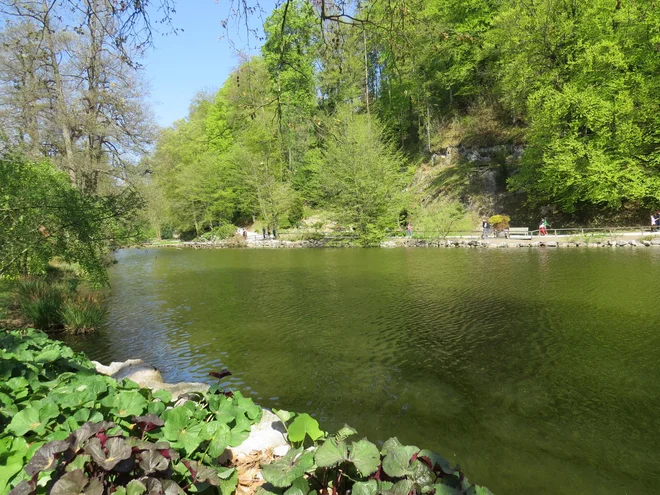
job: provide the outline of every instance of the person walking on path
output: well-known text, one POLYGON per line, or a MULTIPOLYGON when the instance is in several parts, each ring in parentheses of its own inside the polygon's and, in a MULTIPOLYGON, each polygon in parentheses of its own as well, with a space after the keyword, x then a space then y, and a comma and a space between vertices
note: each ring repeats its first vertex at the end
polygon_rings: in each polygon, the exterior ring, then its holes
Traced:
POLYGON ((482 239, 487 238, 489 234, 489 230, 490 226, 488 221, 485 217, 482 222, 482 232, 481 237, 482 239))
POLYGON ((410 222, 408 222, 407 225, 406 229, 408 238, 409 237, 412 237, 412 226, 410 222))
POLYGON ((266 228, 264 227, 263 226, 262 231, 263 238, 265 241, 266 237, 266 228))
POLYGON ((546 218, 544 217, 541 221, 539 227, 539 231, 540 235, 544 236, 547 235, 547 230, 548 224, 546 218))
POLYGON ((659 220, 656 218, 654 213, 651 213, 650 219, 651 225, 651 232, 655 232, 655 228, 657 224, 657 220, 659 220))

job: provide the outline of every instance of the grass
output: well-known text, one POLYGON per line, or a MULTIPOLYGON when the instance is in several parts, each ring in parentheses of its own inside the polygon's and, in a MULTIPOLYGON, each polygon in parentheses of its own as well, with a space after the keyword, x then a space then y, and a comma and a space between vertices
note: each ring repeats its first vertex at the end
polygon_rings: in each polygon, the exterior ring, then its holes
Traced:
POLYGON ((101 302, 97 296, 91 295, 77 297, 77 298, 66 301, 63 305, 60 314, 65 330, 71 334, 82 334, 91 332, 99 328, 105 320, 106 312, 106 306, 101 302))
POLYGON ((101 326, 105 318, 105 307, 97 294, 79 295, 78 288, 80 280, 68 271, 55 270, 43 276, 37 277, 27 277, 16 281, 13 285, 13 296, 17 303, 18 313, 26 319, 36 328, 47 331, 64 330, 73 334, 90 332, 101 326))
POLYGON ((33 323, 34 326, 43 330, 52 330, 62 326, 62 321, 60 313, 68 292, 67 288, 63 284, 51 282, 46 278, 29 277, 18 281, 15 288, 15 292, 20 313, 33 323))

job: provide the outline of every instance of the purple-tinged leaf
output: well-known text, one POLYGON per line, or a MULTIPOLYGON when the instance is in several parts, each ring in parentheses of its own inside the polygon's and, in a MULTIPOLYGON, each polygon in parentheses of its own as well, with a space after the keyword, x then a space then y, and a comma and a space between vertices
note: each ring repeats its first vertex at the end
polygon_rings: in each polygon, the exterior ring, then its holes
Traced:
POLYGON ((131 458, 129 458, 119 462, 114 468, 113 470, 116 472, 123 473, 127 473, 131 472, 134 468, 136 463, 135 459, 131 458))
POLYGON ((169 465, 168 459, 163 456, 157 451, 151 450, 143 451, 141 455, 141 459, 139 465, 144 470, 145 474, 151 474, 157 471, 163 471, 167 469, 169 465))
POLYGON ((92 479, 87 487, 84 492, 84 495, 104 495, 104 489, 103 485, 100 481, 96 479, 92 479))
POLYGON ((53 470, 57 465, 57 455, 70 447, 70 443, 63 440, 58 440, 49 442, 38 449, 25 468, 25 472, 30 476, 33 476, 41 472, 53 470))
POLYGON ((172 449, 160 449, 159 451, 162 456, 169 460, 176 460, 180 458, 179 454, 176 450, 172 449))
POLYGON ((54 484, 50 492, 51 495, 78 495, 82 493, 89 480, 82 470, 77 469, 77 470, 72 471, 65 474, 54 484))
POLYGON ((182 460, 183 464, 187 467, 195 483, 200 482, 206 482, 214 486, 219 486, 220 480, 216 471, 212 468, 202 465, 198 461, 182 460))
POLYGON ((213 371, 209 373, 209 376, 213 377, 219 380, 223 379, 227 376, 231 376, 232 374, 229 370, 225 369, 224 368, 221 372, 217 372, 213 371))
POLYGON ((172 480, 165 479, 160 481, 164 490, 163 495, 182 495, 185 493, 181 487, 177 483, 172 480))
POLYGON ((154 414, 148 414, 143 416, 134 416, 133 421, 142 431, 147 432, 151 431, 159 427, 161 427, 165 424, 163 420, 154 414))
POLYGON ((119 462, 131 457, 132 451, 131 447, 125 439, 120 437, 114 437, 108 439, 105 444, 107 451, 107 456, 99 438, 94 438, 90 439, 85 447, 85 452, 92 456, 95 462, 107 470, 112 470, 119 462))
POLYGON ((96 435, 116 426, 115 423, 103 421, 98 423, 88 422, 84 423, 80 428, 74 431, 68 439, 72 442, 76 450, 80 449, 85 442, 94 435, 96 435))
POLYGON ((37 478, 36 474, 31 480, 24 480, 11 490, 8 495, 32 495, 36 492, 37 478))

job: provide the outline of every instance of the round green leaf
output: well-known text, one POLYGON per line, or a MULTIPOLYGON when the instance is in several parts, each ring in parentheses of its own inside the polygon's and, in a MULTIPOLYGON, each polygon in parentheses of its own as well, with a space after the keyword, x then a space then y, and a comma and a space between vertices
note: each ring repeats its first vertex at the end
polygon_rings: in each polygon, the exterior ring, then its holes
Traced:
POLYGON ((288 432, 288 437, 291 442, 303 442, 307 434, 313 441, 315 441, 324 436, 324 432, 320 430, 318 422, 308 414, 304 413, 296 417, 289 427, 288 432))
POLYGON ((372 443, 365 439, 363 439, 357 442, 353 442, 351 446, 349 459, 363 476, 369 476, 377 470, 381 462, 379 449, 372 443))

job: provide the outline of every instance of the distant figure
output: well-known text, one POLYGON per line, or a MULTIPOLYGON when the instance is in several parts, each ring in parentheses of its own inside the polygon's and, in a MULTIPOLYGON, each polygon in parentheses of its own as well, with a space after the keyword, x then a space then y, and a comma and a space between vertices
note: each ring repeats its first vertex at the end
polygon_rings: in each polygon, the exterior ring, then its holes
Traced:
POLYGON ((408 237, 412 237, 412 226, 410 222, 408 222, 407 225, 406 229, 407 231, 407 235, 408 237))
POLYGON ((263 238, 265 241, 266 237, 266 229, 264 226, 262 229, 263 238))
POLYGON ((247 240, 248 234, 247 235, 247 230, 245 229, 243 229, 243 233, 242 234, 244 239, 247 240))
POLYGON ((659 220, 655 217, 654 213, 651 213, 650 219, 651 223, 651 232, 655 232, 655 228, 657 224, 657 220, 659 220))
POLYGON ((273 238, 276 239, 277 237, 277 232, 275 228, 273 228, 273 238))
POLYGON ((546 220, 546 218, 543 218, 540 223, 539 228, 539 233, 544 236, 547 235, 547 228, 548 224, 546 220))
POLYGON ((267 233, 269 240, 271 236, 271 230, 269 225, 267 228, 267 233))
POLYGON ((490 226, 488 220, 484 218, 482 222, 482 233, 481 238, 483 239, 487 237, 488 237, 489 233, 490 226))

